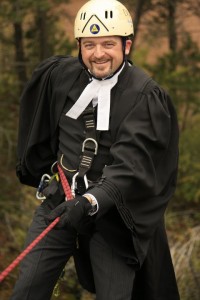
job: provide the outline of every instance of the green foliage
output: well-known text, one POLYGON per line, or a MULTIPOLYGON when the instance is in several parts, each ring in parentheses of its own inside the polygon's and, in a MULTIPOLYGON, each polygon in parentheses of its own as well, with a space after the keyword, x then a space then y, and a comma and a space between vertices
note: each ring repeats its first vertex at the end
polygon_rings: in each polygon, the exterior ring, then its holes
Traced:
POLYGON ((200 113, 198 116, 192 117, 193 122, 190 121, 190 127, 188 127, 181 133, 180 140, 180 153, 179 172, 178 187, 176 195, 179 200, 180 204, 184 205, 188 205, 188 203, 192 203, 196 204, 200 203, 200 162, 199 158, 200 148, 200 140, 199 136, 200 128, 200 113))
MULTIPOLYGON (((69 1, 57 0, 44 0, 40 1, 24 0, 11 1, 7 0, 1 0, 0 20, 2 29, 0 35, 0 43, 3 42, 1 56, 8 56, 7 50, 12 48, 12 57, 9 62, 9 65, 13 61, 12 70, 14 65, 16 76, 17 74, 24 85, 26 80, 25 74, 28 74, 28 78, 29 78, 34 67, 42 60, 50 56, 57 54, 70 54, 76 46, 75 42, 72 43, 64 30, 60 28, 60 21, 61 16, 55 13, 58 5, 63 3, 65 4, 69 1), (20 78, 21 74, 18 73, 23 71, 24 76, 20 78), (19 31, 19 30, 22 30, 22 36, 19 31)), ((20 92, 21 85, 18 83, 20 92)))
POLYGON ((200 203, 200 163, 199 159, 200 147, 200 139, 199 135, 200 127, 200 75, 200 52, 196 43, 194 43, 186 33, 183 39, 181 48, 175 53, 169 53, 158 59, 157 64, 153 65, 144 64, 145 67, 159 83, 167 89, 176 106, 179 119, 180 135, 180 152, 179 169, 178 184, 176 194, 176 204, 179 208, 183 206, 187 207, 189 205, 200 203))
POLYGON ((200 88, 199 84, 200 76, 200 68, 199 64, 200 60, 200 51, 196 43, 192 41, 191 37, 186 32, 182 39, 180 49, 175 52, 170 52, 164 55, 159 59, 155 65, 150 65, 144 62, 144 67, 151 72, 153 76, 158 82, 169 90, 170 94, 174 95, 174 101, 177 103, 183 104, 186 102, 194 103, 198 104, 200 100, 199 97, 200 88))

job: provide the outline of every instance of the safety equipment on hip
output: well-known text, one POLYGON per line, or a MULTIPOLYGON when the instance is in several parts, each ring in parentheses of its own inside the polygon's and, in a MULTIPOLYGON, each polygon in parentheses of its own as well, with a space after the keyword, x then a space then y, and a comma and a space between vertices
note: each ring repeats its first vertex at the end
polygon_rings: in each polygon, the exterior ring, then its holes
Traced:
POLYGON ((130 13, 124 5, 118 1, 114 0, 90 0, 84 5, 82 7, 78 12, 75 21, 74 32, 76 40, 83 37, 90 37, 113 36, 121 36, 126 37, 134 34, 133 22, 130 13))

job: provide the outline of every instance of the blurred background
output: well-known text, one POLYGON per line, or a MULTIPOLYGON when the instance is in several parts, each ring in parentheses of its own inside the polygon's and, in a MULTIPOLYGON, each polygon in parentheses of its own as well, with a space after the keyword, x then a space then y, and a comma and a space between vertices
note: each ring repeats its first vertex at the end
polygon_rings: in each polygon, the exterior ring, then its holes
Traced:
MULTIPOLYGON (((181 300, 200 300, 200 161, 199 157, 200 149, 200 8, 200 0, 126 0, 122 1, 129 9, 134 19, 135 29, 134 45, 131 55, 132 62, 144 69, 165 88, 169 91, 177 110, 180 129, 180 157, 178 183, 176 192, 166 213, 166 225, 178 283, 181 296, 181 300)), ((74 17, 78 9, 87 1, 79 0, 74 1, 50 0, 0 0, 0 164, 1 168, 0 177, 0 272, 21 252, 27 229, 31 221, 34 210, 38 203, 35 197, 35 189, 20 185, 15 174, 17 133, 20 96, 24 86, 27 82, 37 64, 44 59, 53 55, 77 54, 76 43, 73 37, 73 27, 74 17)), ((65 300, 85 300, 95 299, 91 295, 82 290, 77 281, 72 259, 66 268, 65 274, 56 290, 52 299, 65 300)), ((17 277, 18 267, 10 274, 0 286, 0 300, 8 300, 17 277)))

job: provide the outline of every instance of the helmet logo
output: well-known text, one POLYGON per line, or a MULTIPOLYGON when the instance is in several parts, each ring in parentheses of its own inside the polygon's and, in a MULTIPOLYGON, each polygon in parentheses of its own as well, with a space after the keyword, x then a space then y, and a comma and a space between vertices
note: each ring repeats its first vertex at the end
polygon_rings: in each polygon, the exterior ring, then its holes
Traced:
POLYGON ((100 32, 100 28, 99 25, 95 24, 94 24, 90 26, 90 32, 93 34, 98 34, 100 32))

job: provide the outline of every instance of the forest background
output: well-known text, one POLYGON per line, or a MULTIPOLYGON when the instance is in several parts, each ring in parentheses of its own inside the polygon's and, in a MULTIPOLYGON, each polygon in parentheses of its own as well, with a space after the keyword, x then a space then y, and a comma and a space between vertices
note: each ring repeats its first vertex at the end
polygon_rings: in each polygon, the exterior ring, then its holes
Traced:
MULTIPOLYGON (((180 130, 180 154, 178 183, 176 192, 166 213, 166 223, 170 246, 181 296, 181 300, 195 300, 200 299, 200 162, 199 158, 200 148, 200 8, 200 0, 126 0, 122 1, 129 8, 134 20, 135 31, 134 46, 131 54, 131 58, 135 64, 141 66, 163 86, 169 91, 177 110, 180 130)), ((38 204, 34 189, 20 184, 15 174, 17 133, 20 96, 24 87, 38 63, 48 57, 54 55, 77 54, 76 45, 73 36, 73 25, 75 12, 87 1, 37 0, 0 0, 0 164, 1 168, 0 177, 0 272, 21 252, 26 232, 31 220, 35 208, 38 204)), ((71 260, 60 283, 60 288, 55 290, 55 294, 52 299, 64 300, 95 299, 91 295, 82 290, 77 281, 72 259, 71 260)), ((0 286, 0 300, 8 300, 17 277, 18 267, 10 274, 0 286)))

